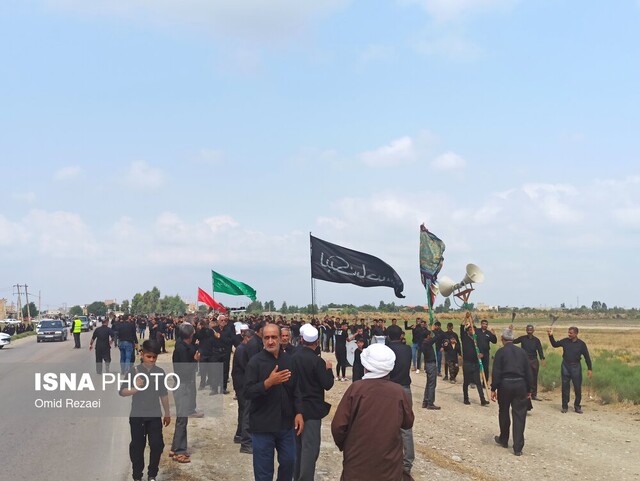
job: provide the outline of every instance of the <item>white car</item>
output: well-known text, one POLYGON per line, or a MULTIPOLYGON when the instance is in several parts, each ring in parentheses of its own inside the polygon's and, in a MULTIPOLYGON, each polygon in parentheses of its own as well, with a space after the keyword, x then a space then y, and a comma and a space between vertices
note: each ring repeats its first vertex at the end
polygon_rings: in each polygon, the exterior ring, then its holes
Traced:
POLYGON ((8 334, 4 333, 0 333, 0 349, 1 349, 6 345, 10 344, 11 340, 11 336, 8 334))
POLYGON ((20 323, 22 321, 15 319, 11 318, 7 318, 9 319, 0 320, 0 323, 8 324, 12 325, 16 325, 20 323))

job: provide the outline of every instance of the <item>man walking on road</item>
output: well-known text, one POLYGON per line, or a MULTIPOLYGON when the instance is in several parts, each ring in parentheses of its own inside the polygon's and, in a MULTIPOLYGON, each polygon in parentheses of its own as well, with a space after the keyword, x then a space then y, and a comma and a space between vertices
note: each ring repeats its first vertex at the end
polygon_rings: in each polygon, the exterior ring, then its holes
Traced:
POLYGON ((89 350, 92 350, 94 341, 96 341, 96 348, 95 352, 96 358, 96 370, 97 374, 101 375, 103 371, 103 361, 105 364, 105 372, 109 373, 110 368, 111 356, 110 350, 111 346, 111 341, 114 337, 114 333, 112 329, 108 327, 108 318, 104 318, 101 326, 94 330, 90 343, 89 350))
POLYGON ((493 377, 491 385, 491 401, 498 401, 499 407, 499 417, 500 435, 494 438, 497 443, 504 447, 508 447, 509 432, 511 425, 509 408, 513 417, 513 448, 515 456, 521 456, 524 443, 524 432, 527 412, 533 379, 528 357, 524 351, 513 344, 514 335, 512 329, 505 329, 501 335, 503 346, 495 353, 493 368, 493 377))
POLYGON ((562 387, 562 413, 567 413, 570 394, 570 384, 573 383, 575 393, 574 408, 575 412, 579 414, 583 413, 581 406, 581 391, 582 377, 581 358, 584 356, 588 371, 587 372, 588 377, 592 378, 592 365, 588 349, 585 342, 578 338, 578 327, 569 327, 568 332, 568 337, 556 342, 553 336, 553 328, 548 328, 549 341, 554 348, 563 347, 563 359, 561 367, 562 387))

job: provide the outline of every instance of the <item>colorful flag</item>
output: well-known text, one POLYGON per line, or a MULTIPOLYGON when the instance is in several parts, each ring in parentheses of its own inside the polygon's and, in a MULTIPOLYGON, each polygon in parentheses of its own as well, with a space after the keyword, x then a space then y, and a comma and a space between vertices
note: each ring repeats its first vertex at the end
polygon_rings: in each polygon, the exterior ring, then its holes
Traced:
POLYGON ((232 295, 245 295, 253 301, 256 301, 256 290, 246 284, 224 276, 212 270, 213 292, 224 293, 232 295))
POLYGON ((206 292, 200 288, 198 288, 198 301, 203 303, 212 308, 221 312, 227 312, 227 309, 216 301, 206 292))
POLYGON ((364 287, 384 286, 393 288, 397 298, 405 298, 402 292, 404 288, 403 282, 394 269, 382 260, 371 255, 353 250, 310 236, 311 248, 311 264, 312 278, 338 283, 349 283, 364 287))
POLYGON ((427 291, 427 299, 429 308, 430 320, 431 325, 433 322, 433 305, 435 301, 437 276, 441 269, 444 261, 443 254, 445 250, 445 246, 444 242, 432 233, 422 224, 420 227, 420 250, 419 254, 420 266, 421 280, 427 291))

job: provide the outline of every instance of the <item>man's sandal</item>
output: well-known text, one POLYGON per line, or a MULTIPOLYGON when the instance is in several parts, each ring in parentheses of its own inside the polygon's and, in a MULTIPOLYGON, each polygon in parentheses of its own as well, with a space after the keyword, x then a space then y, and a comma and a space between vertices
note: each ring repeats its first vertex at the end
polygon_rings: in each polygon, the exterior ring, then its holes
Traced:
POLYGON ((173 459, 175 461, 181 463, 190 463, 191 461, 189 457, 183 454, 174 454, 173 459))
MULTIPOLYGON (((172 451, 169 451, 168 455, 171 459, 172 458, 177 454, 172 451)), ((190 453, 185 453, 181 453, 181 454, 187 457, 190 457, 190 453)))

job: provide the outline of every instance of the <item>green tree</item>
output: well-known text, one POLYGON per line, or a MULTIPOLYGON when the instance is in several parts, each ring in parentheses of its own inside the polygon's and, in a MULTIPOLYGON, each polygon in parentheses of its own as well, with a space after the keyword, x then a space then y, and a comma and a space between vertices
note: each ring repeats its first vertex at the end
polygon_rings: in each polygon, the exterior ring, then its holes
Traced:
POLYGON ((164 314, 182 315, 182 314, 186 313, 186 303, 177 294, 174 296, 165 296, 164 298, 160 299, 157 305, 157 312, 164 314))
POLYGON ((599 301, 593 301, 592 304, 591 309, 595 311, 600 310, 601 308, 601 302, 599 301))
POLYGON ((142 302, 143 304, 142 294, 138 293, 136 293, 133 297, 131 304, 130 313, 134 315, 136 315, 143 314, 143 309, 142 302))
POLYGON ((450 311, 451 305, 451 301, 449 297, 447 297, 444 302, 443 311, 443 312, 447 313, 450 311))
POLYGON ((69 314, 72 316, 76 316, 85 314, 81 306, 77 305, 75 305, 69 309, 69 314))
POLYGON ((126 314, 130 314, 130 305, 129 300, 124 300, 121 305, 120 307, 123 313, 126 314))
POLYGON ((33 319, 34 318, 38 316, 39 312, 34 302, 29 302, 29 304, 22 307, 22 315, 23 319, 29 318, 29 314, 33 319))
POLYGON ((280 309, 280 311, 283 315, 284 314, 288 313, 288 307, 286 301, 283 301, 282 305, 280 309))
POLYGON ((99 316, 105 316, 107 313, 107 307, 105 303, 101 301, 96 301, 87 306, 87 313, 99 316))
POLYGON ((263 312, 264 308, 262 302, 261 302, 257 300, 252 302, 247 306, 247 307, 245 311, 250 314, 254 314, 263 312))

